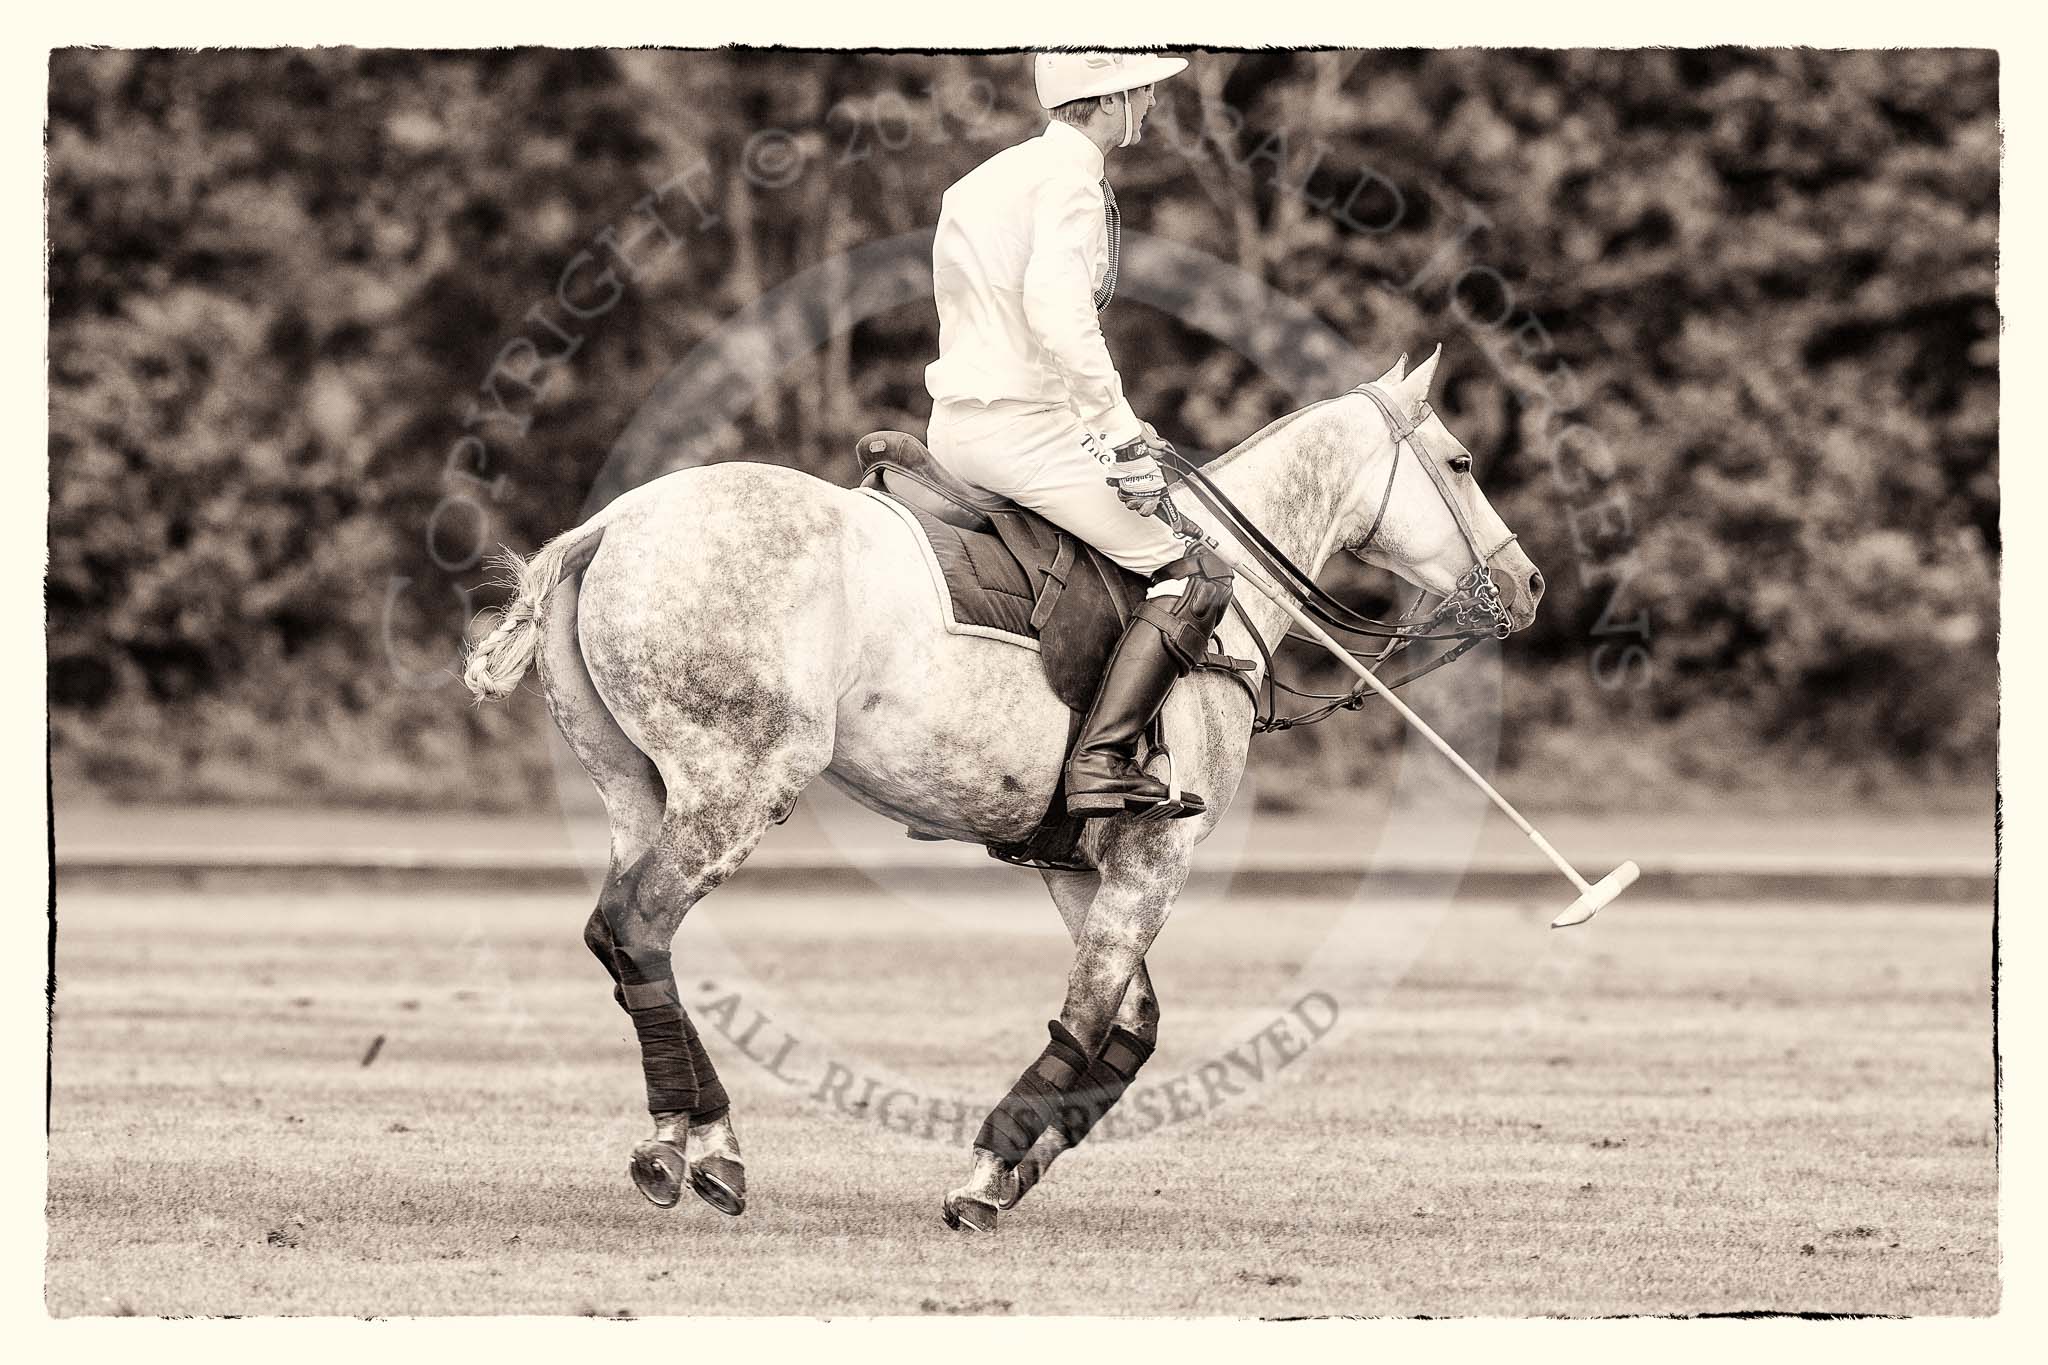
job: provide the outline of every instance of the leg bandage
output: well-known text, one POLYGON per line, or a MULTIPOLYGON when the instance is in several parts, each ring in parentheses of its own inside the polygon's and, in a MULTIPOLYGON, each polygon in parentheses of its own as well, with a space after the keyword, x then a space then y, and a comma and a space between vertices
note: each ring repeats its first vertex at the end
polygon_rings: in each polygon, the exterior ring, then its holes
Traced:
POLYGON ((1090 1066, 1073 1092, 1063 1097, 1059 1120, 1059 1129, 1069 1148, 1078 1145, 1125 1092, 1136 1074, 1154 1050, 1154 1044, 1117 1025, 1112 1029, 1101 1053, 1090 1066))
POLYGON ((973 1144, 994 1154, 1005 1166, 1014 1166, 1027 1153, 1040 1135, 1059 1119, 1061 1105, 1089 1067, 1090 1060, 1081 1045, 1057 1020, 1049 1023, 1050 1042, 1037 1061, 1023 1073, 1005 1098, 990 1112, 973 1144))
POLYGON ((650 1113, 682 1112, 695 1124, 710 1122, 727 1114, 730 1102, 699 1036, 680 1003, 669 952, 616 950, 614 956, 618 979, 617 996, 631 1018, 640 1043, 650 1113))

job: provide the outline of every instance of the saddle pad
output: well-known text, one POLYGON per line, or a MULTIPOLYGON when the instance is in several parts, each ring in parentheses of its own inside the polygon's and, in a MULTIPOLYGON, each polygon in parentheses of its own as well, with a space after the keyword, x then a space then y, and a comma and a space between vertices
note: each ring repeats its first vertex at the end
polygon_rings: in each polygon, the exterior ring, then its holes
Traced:
POLYGON ((1033 607, 1033 587, 1016 560, 994 536, 967 531, 943 522, 875 489, 857 490, 891 510, 915 532, 941 605, 947 632, 997 638, 1037 652, 1041 648, 1030 623, 1033 607))
POLYGON ((992 512, 993 533, 966 529, 878 490, 862 490, 884 498, 916 525, 942 586, 940 594, 948 631, 997 638, 1038 651, 1048 686, 1077 717, 1090 708, 1116 644, 1145 592, 1144 579, 1121 569, 1035 515, 1022 510, 992 512))

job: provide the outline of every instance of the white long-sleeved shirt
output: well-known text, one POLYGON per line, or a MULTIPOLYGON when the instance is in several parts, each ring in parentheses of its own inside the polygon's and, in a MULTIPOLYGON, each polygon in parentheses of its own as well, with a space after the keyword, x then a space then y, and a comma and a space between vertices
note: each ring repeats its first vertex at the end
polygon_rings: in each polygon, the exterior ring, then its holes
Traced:
POLYGON ((1102 153, 1085 134, 1056 120, 1039 136, 999 152, 946 191, 932 252, 940 328, 940 358, 926 368, 926 385, 934 400, 962 399, 1065 403, 1112 448, 1142 433, 1098 326, 1093 297, 1108 268, 1102 153))

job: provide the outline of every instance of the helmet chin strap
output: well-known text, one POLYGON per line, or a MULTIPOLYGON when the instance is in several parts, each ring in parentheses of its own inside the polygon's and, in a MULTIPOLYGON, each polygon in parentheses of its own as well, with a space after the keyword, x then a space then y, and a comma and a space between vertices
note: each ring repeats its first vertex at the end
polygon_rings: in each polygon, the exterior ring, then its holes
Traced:
POLYGON ((1124 131, 1118 146, 1123 149, 1132 146, 1137 140, 1137 128, 1134 121, 1129 91, 1122 92, 1123 99, 1124 131))

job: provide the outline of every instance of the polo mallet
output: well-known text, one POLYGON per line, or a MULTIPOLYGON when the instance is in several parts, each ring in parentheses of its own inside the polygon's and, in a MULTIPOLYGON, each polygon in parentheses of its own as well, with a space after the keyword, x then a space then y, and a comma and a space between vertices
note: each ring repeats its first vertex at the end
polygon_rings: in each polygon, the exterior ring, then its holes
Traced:
POLYGON ((1283 610, 1297 627, 1319 643, 1370 687, 1483 792, 1576 888, 1580 895, 1550 923, 1553 929, 1579 925, 1591 919, 1637 880, 1641 872, 1634 860, 1626 861, 1598 882, 1590 885, 1560 853, 1461 756, 1387 686, 1309 617, 1283 589, 1267 580, 1259 569, 1247 563, 1242 552, 1222 544, 1161 500, 1162 519, 1183 536, 1203 544, 1223 558, 1243 580, 1247 581, 1283 610))

